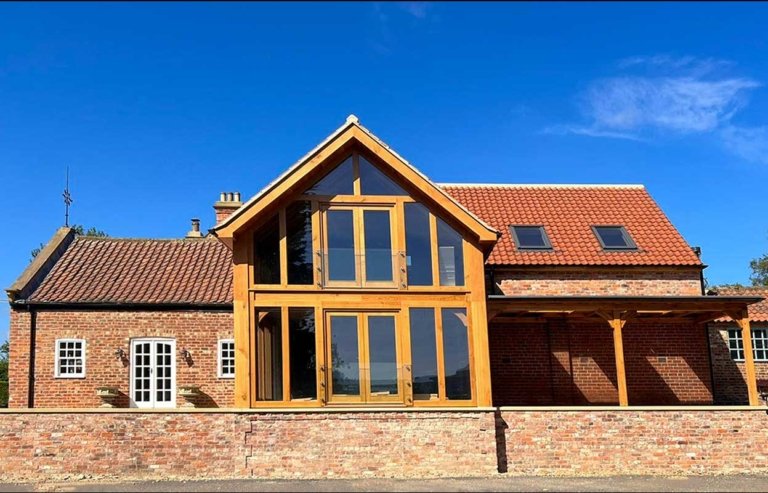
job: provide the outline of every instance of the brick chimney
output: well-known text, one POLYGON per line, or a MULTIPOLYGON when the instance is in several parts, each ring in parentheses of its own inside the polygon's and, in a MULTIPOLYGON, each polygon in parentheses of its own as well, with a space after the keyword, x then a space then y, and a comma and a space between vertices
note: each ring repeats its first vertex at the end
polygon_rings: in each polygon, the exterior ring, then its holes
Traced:
POLYGON ((240 192, 222 192, 220 195, 220 199, 213 206, 216 216, 216 224, 218 224, 229 216, 242 205, 240 196, 240 192))

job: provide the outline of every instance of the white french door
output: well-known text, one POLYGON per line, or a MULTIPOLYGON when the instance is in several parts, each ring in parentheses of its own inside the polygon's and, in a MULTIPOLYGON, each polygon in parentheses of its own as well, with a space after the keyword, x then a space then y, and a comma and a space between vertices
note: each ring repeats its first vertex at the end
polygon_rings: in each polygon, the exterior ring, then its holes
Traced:
POLYGON ((156 339, 144 338, 132 340, 130 357, 131 361, 131 391, 130 399, 132 407, 145 408, 172 408, 176 406, 175 357, 175 340, 169 339, 156 339))

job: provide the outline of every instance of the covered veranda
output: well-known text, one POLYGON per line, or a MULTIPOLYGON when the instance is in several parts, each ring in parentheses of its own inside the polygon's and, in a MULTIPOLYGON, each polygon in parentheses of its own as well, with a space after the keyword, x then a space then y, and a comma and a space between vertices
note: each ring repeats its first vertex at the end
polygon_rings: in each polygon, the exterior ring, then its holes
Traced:
MULTIPOLYGON (((571 322, 597 322, 612 334, 618 404, 623 407, 631 405, 627 383, 628 378, 632 382, 633 374, 627 371, 625 363, 625 328, 626 324, 661 324, 674 323, 703 328, 704 324, 725 316, 730 317, 741 329, 744 349, 747 391, 750 406, 760 406, 753 355, 750 323, 747 307, 763 298, 752 296, 522 296, 489 295, 487 302, 489 324, 504 324, 504 330, 515 330, 515 325, 535 320, 559 319, 571 322)), ((709 348, 701 348, 708 353, 709 348)))

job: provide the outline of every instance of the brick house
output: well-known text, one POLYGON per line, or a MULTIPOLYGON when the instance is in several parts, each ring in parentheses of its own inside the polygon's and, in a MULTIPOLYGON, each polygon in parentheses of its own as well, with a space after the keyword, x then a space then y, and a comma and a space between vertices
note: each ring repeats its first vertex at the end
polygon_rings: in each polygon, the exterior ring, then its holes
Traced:
POLYGON ((185 239, 121 239, 78 236, 62 227, 8 291, 11 306, 10 407, 98 407, 104 402, 97 391, 117 394, 109 402, 118 407, 173 407, 310 408, 344 406, 430 407, 435 408, 550 405, 665 405, 731 403, 758 404, 757 379, 768 377, 763 361, 768 360, 766 329, 758 326, 751 333, 750 320, 768 322, 762 291, 703 293, 702 262, 642 186, 435 184, 352 118, 250 200, 242 203, 238 194, 226 193, 214 204, 216 225, 204 236, 197 221, 185 239))

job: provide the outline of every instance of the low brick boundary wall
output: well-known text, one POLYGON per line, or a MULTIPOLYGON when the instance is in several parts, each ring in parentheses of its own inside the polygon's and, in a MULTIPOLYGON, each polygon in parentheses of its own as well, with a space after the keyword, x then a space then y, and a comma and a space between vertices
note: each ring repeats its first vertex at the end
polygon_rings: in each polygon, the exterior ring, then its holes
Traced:
POLYGON ((511 410, 503 408, 497 415, 497 425, 506 455, 499 458, 500 469, 515 475, 557 475, 580 476, 637 475, 768 474, 768 419, 765 408, 730 410, 688 408, 681 410, 554 410, 549 411, 511 410))
POLYGON ((0 481, 36 481, 80 476, 107 477, 118 476, 122 479, 187 478, 233 478, 244 477, 279 478, 366 477, 437 477, 490 475, 497 471, 494 412, 489 410, 435 411, 242 411, 228 410, 210 411, 201 409, 192 411, 45 411, 0 412, 0 481))
POLYGON ((765 409, 708 407, 679 409, 553 408, 454 410, 180 410, 158 411, 120 410, 98 411, 46 410, 0 411, 0 481, 36 481, 75 478, 79 476, 128 479, 263 478, 460 477, 493 475, 500 471, 515 475, 670 475, 768 473, 768 417, 765 409))

